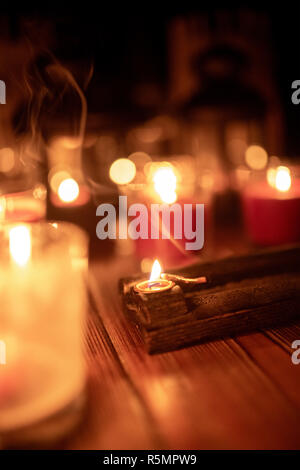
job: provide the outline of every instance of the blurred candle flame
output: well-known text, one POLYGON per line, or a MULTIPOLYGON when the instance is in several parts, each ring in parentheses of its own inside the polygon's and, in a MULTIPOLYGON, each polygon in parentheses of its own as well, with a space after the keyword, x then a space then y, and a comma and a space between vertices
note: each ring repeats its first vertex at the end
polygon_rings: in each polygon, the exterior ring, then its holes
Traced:
POLYGON ((31 256, 31 236, 29 228, 23 225, 11 228, 9 232, 9 248, 11 257, 17 265, 21 266, 21 267, 25 266, 28 262, 31 256))
POLYGON ((158 260, 155 260, 153 264, 151 273, 149 281, 151 281, 150 282, 159 280, 161 275, 162 270, 160 264, 158 260))
POLYGON ((177 178, 174 171, 171 167, 161 167, 154 173, 153 178, 154 186, 155 190, 159 195, 163 202, 170 204, 174 203, 177 199, 176 189, 177 183, 177 178))
POLYGON ((109 172, 110 178, 114 183, 119 184, 128 184, 135 178, 136 174, 136 167, 134 162, 127 158, 121 158, 114 161, 111 166, 109 172))
POLYGON ((291 177, 289 168, 288 168, 284 166, 280 166, 275 169, 276 168, 272 168, 268 169, 267 174, 267 180, 270 186, 276 189, 281 192, 286 192, 290 189, 291 185, 291 177))
POLYGON ((72 202, 76 200, 79 194, 79 187, 77 182, 72 178, 67 178, 61 182, 58 188, 58 195, 60 199, 64 202, 68 203, 72 202))
POLYGON ((265 168, 268 162, 268 155, 265 149, 262 147, 258 145, 250 145, 246 150, 245 155, 245 159, 247 164, 251 169, 256 170, 261 170, 265 168))

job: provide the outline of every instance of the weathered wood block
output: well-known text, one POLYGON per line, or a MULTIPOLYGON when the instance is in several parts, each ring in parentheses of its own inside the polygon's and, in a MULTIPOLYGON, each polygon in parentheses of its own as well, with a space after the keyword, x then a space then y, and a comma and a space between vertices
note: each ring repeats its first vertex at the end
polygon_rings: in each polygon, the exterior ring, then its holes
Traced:
POLYGON ((144 276, 120 280, 120 289, 123 300, 124 309, 129 317, 139 326, 149 353, 165 352, 200 342, 213 340, 288 323, 300 318, 300 246, 294 246, 281 249, 264 250, 248 256, 227 258, 214 263, 196 264, 177 274, 189 277, 207 276, 207 283, 201 284, 178 283, 170 290, 158 293, 143 294, 135 292, 134 287, 137 281, 143 280, 144 276))

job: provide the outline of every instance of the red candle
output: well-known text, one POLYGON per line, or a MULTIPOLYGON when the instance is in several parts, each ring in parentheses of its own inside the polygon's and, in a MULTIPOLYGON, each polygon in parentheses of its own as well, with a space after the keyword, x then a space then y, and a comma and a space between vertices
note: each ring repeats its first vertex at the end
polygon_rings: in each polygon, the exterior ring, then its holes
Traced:
POLYGON ((275 169, 268 170, 267 181, 262 181, 254 183, 245 189, 242 195, 245 225, 250 238, 254 243, 261 245, 275 245, 300 241, 300 179, 291 179, 289 169, 285 167, 279 167, 275 169))
MULTIPOLYGON (((173 214, 171 214, 170 221, 170 228, 169 239, 162 239, 162 231, 161 216, 160 216, 159 239, 151 239, 151 223, 154 223, 150 216, 151 212, 149 206, 148 209, 149 216, 148 221, 148 229, 149 239, 140 239, 135 240, 136 255, 141 260, 145 258, 159 258, 167 269, 168 268, 192 262, 199 250, 186 250, 186 243, 190 243, 194 241, 186 238, 184 230, 184 205, 187 204, 192 205, 192 218, 193 232, 196 228, 196 203, 191 201, 180 201, 175 203, 179 204, 182 210, 182 225, 181 227, 182 239, 175 239, 174 235, 176 231, 175 220, 173 214)), ((204 243, 206 237, 209 213, 207 204, 204 204, 204 243)))
POLYGON ((206 201, 181 197, 179 200, 177 192, 177 177, 175 168, 171 165, 167 164, 160 164, 153 172, 150 177, 153 187, 149 186, 147 206, 149 215, 148 220, 148 239, 142 239, 140 238, 136 240, 136 255, 141 260, 145 258, 159 258, 163 263, 166 268, 171 268, 179 265, 183 265, 194 261, 195 256, 202 248, 196 248, 195 239, 199 240, 201 236, 199 232, 205 230, 204 240, 207 233, 208 213, 206 201), (161 214, 158 222, 156 218, 151 217, 151 204, 166 204, 171 205, 176 204, 180 206, 181 212, 181 218, 177 217, 171 212, 170 217, 170 226, 169 230, 163 227, 161 214), (204 217, 204 228, 202 220, 199 227, 196 222, 197 216, 197 208, 196 204, 205 204, 204 217), (192 227, 186 227, 185 214, 191 208, 192 227), (197 231, 197 235, 193 239, 187 238, 186 229, 192 230, 193 233, 197 231), (153 227, 157 228, 159 235, 158 239, 152 238, 151 233, 153 227), (187 249, 187 244, 193 244, 196 249, 187 249), (179 234, 180 238, 176 238, 175 234, 179 234))

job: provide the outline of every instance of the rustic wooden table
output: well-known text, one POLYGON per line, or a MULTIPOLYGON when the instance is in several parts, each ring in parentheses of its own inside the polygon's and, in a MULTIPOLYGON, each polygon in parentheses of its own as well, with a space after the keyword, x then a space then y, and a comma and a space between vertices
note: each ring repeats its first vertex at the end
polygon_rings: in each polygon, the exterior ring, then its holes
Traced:
POLYGON ((291 359, 293 341, 300 338, 300 324, 225 340, 208 343, 161 355, 150 356, 145 352, 138 330, 123 315, 117 289, 118 278, 131 274, 138 269, 130 258, 115 258, 108 261, 91 262, 91 276, 92 292, 86 346, 89 375, 89 397, 87 414, 80 427, 64 444, 64 448, 71 449, 289 449, 300 448, 300 366, 293 365, 291 359))

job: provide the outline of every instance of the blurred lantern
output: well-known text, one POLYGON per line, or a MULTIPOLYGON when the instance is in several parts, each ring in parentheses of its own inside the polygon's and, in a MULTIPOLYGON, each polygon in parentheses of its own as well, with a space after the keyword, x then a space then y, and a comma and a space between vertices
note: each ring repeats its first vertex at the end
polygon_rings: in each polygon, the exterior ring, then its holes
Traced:
POLYGON ((173 107, 177 107, 182 137, 181 142, 184 151, 195 156, 197 163, 197 175, 199 179, 202 172, 208 170, 212 172, 215 191, 221 195, 218 214, 228 220, 233 214, 234 201, 238 201, 233 190, 236 188, 236 169, 245 167, 255 171, 265 168, 267 164, 267 152, 281 152, 283 145, 283 134, 282 113, 279 96, 274 79, 269 23, 263 13, 243 12, 234 11, 226 17, 225 13, 216 10, 210 18, 205 13, 199 16, 175 18, 170 24, 169 39, 170 75, 170 97, 173 107), (250 24, 258 34, 250 34, 250 24))

